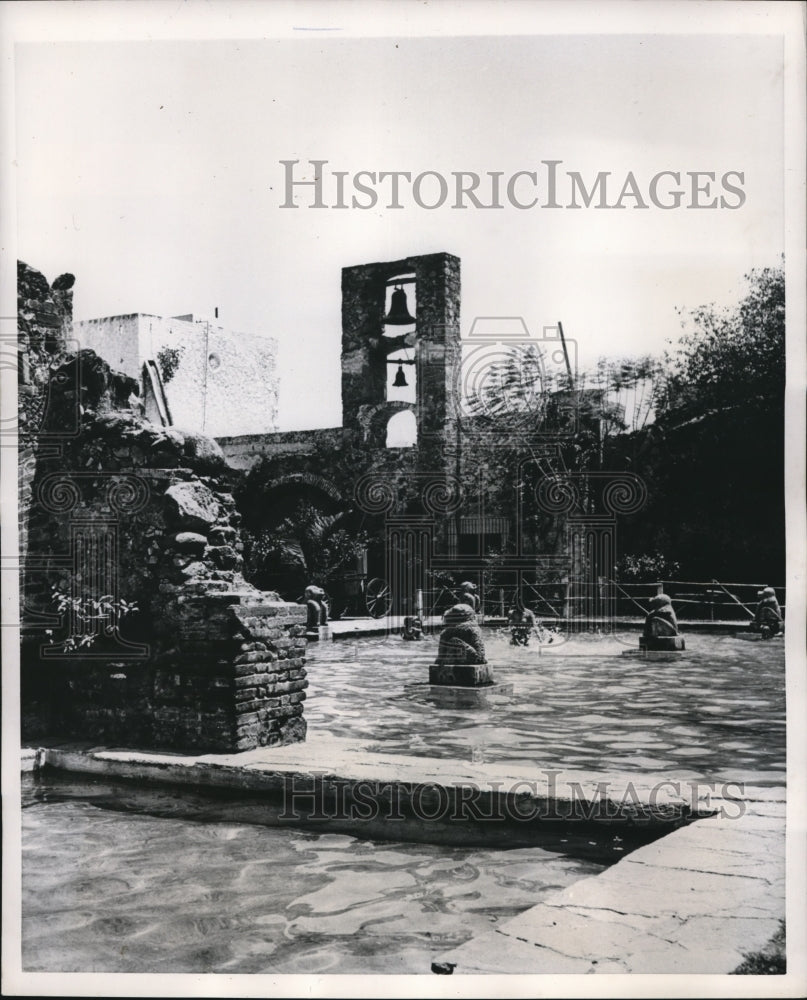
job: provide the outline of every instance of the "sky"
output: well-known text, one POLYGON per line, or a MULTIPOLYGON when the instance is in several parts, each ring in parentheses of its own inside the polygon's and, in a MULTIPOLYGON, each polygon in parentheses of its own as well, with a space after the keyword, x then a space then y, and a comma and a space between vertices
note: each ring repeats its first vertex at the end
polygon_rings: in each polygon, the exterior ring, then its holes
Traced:
MULTIPOLYGON (((750 268, 776 265, 784 248, 782 38, 776 35, 709 34, 541 35, 345 38, 335 33, 309 31, 277 39, 20 43, 15 53, 17 255, 52 279, 66 270, 75 274, 76 319, 134 312, 213 315, 233 329, 272 336, 279 340, 280 422, 283 430, 340 424, 340 270, 345 266, 441 250, 462 259, 462 334, 466 336, 476 316, 521 316, 534 334, 561 321, 584 367, 601 357, 659 353, 682 333, 677 308, 737 302, 750 268), (745 200, 739 209, 634 209, 630 198, 623 210, 528 209, 422 208, 406 196, 402 210, 385 207, 387 187, 374 210, 310 208, 307 190, 300 192, 301 208, 284 210, 284 160, 328 160, 326 171, 490 172, 537 171, 543 185, 543 160, 561 160, 560 172, 578 171, 590 188, 598 172, 611 171, 612 202, 630 171, 647 199, 647 184, 658 171, 711 171, 743 173, 745 200)), ((326 172, 326 203, 335 197, 326 172)))

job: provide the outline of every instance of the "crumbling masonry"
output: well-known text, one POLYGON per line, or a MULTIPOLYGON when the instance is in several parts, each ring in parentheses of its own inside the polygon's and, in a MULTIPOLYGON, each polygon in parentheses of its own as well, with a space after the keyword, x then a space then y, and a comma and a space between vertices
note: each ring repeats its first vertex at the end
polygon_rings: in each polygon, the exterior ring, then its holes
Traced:
POLYGON ((218 444, 202 435, 154 425, 143 419, 136 381, 110 369, 93 351, 69 352, 72 277, 64 275, 50 287, 42 275, 21 263, 19 286, 20 334, 20 530, 23 554, 22 667, 23 731, 26 738, 57 735, 122 744, 189 750, 230 751, 293 742, 305 738, 305 609, 253 588, 243 577, 238 513, 231 493, 232 479, 218 444))

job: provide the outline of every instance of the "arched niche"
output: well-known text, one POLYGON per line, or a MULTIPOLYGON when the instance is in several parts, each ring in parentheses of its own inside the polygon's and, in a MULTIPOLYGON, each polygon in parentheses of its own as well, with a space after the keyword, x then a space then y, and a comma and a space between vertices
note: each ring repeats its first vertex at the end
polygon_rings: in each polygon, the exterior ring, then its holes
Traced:
POLYGON ((417 422, 415 414, 412 410, 403 410, 391 416, 387 423, 386 436, 386 448, 408 448, 417 445, 417 422))

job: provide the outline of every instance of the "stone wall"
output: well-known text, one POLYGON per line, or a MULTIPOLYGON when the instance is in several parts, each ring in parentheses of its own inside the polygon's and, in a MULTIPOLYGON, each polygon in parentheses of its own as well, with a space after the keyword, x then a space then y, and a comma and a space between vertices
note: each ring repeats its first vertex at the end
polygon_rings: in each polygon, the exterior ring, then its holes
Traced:
POLYGON ((281 603, 275 594, 260 592, 243 580, 239 522, 229 473, 217 443, 199 434, 156 426, 141 418, 134 380, 114 371, 91 350, 68 356, 52 373, 50 401, 42 431, 46 436, 80 407, 77 435, 65 441, 59 454, 39 458, 34 476, 25 585, 26 613, 22 684, 24 733, 29 738, 48 734, 185 750, 238 750, 296 741, 305 737, 305 607, 281 603))
POLYGON ((329 450, 335 459, 344 443, 344 432, 340 427, 310 430, 249 435, 223 436, 215 437, 230 468, 245 471, 251 469, 264 457, 273 459, 285 456, 302 456, 315 454, 319 448, 329 450))
MULTIPOLYGON (((31 488, 40 446, 40 430, 48 403, 51 368, 64 358, 72 322, 74 276, 70 274, 60 275, 51 286, 40 272, 19 260, 17 269, 18 325, 18 463, 20 558, 24 561, 28 543, 28 524, 32 499, 31 488)), ((52 451, 59 448, 59 440, 72 426, 73 420, 59 429, 59 436, 43 447, 52 451)))
POLYGON ((161 375, 173 425, 183 429, 199 431, 210 436, 268 433, 276 430, 278 405, 277 342, 271 338, 230 331, 217 322, 186 317, 165 317, 138 313, 129 315, 86 320, 74 324, 75 336, 82 348, 92 349, 114 368, 140 381, 144 362, 150 360, 160 361, 161 353, 168 348, 176 360, 169 373, 162 365, 161 375))

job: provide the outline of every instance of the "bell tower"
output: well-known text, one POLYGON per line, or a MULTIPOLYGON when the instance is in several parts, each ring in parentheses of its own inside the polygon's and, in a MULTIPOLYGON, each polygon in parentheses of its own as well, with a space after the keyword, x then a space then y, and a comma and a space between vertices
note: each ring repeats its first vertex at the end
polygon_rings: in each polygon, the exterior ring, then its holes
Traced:
POLYGON ((342 269, 342 390, 343 426, 371 449, 418 449, 421 462, 425 457, 422 449, 455 437, 456 409, 453 398, 455 371, 459 356, 460 259, 445 252, 388 262, 365 264, 342 269))

